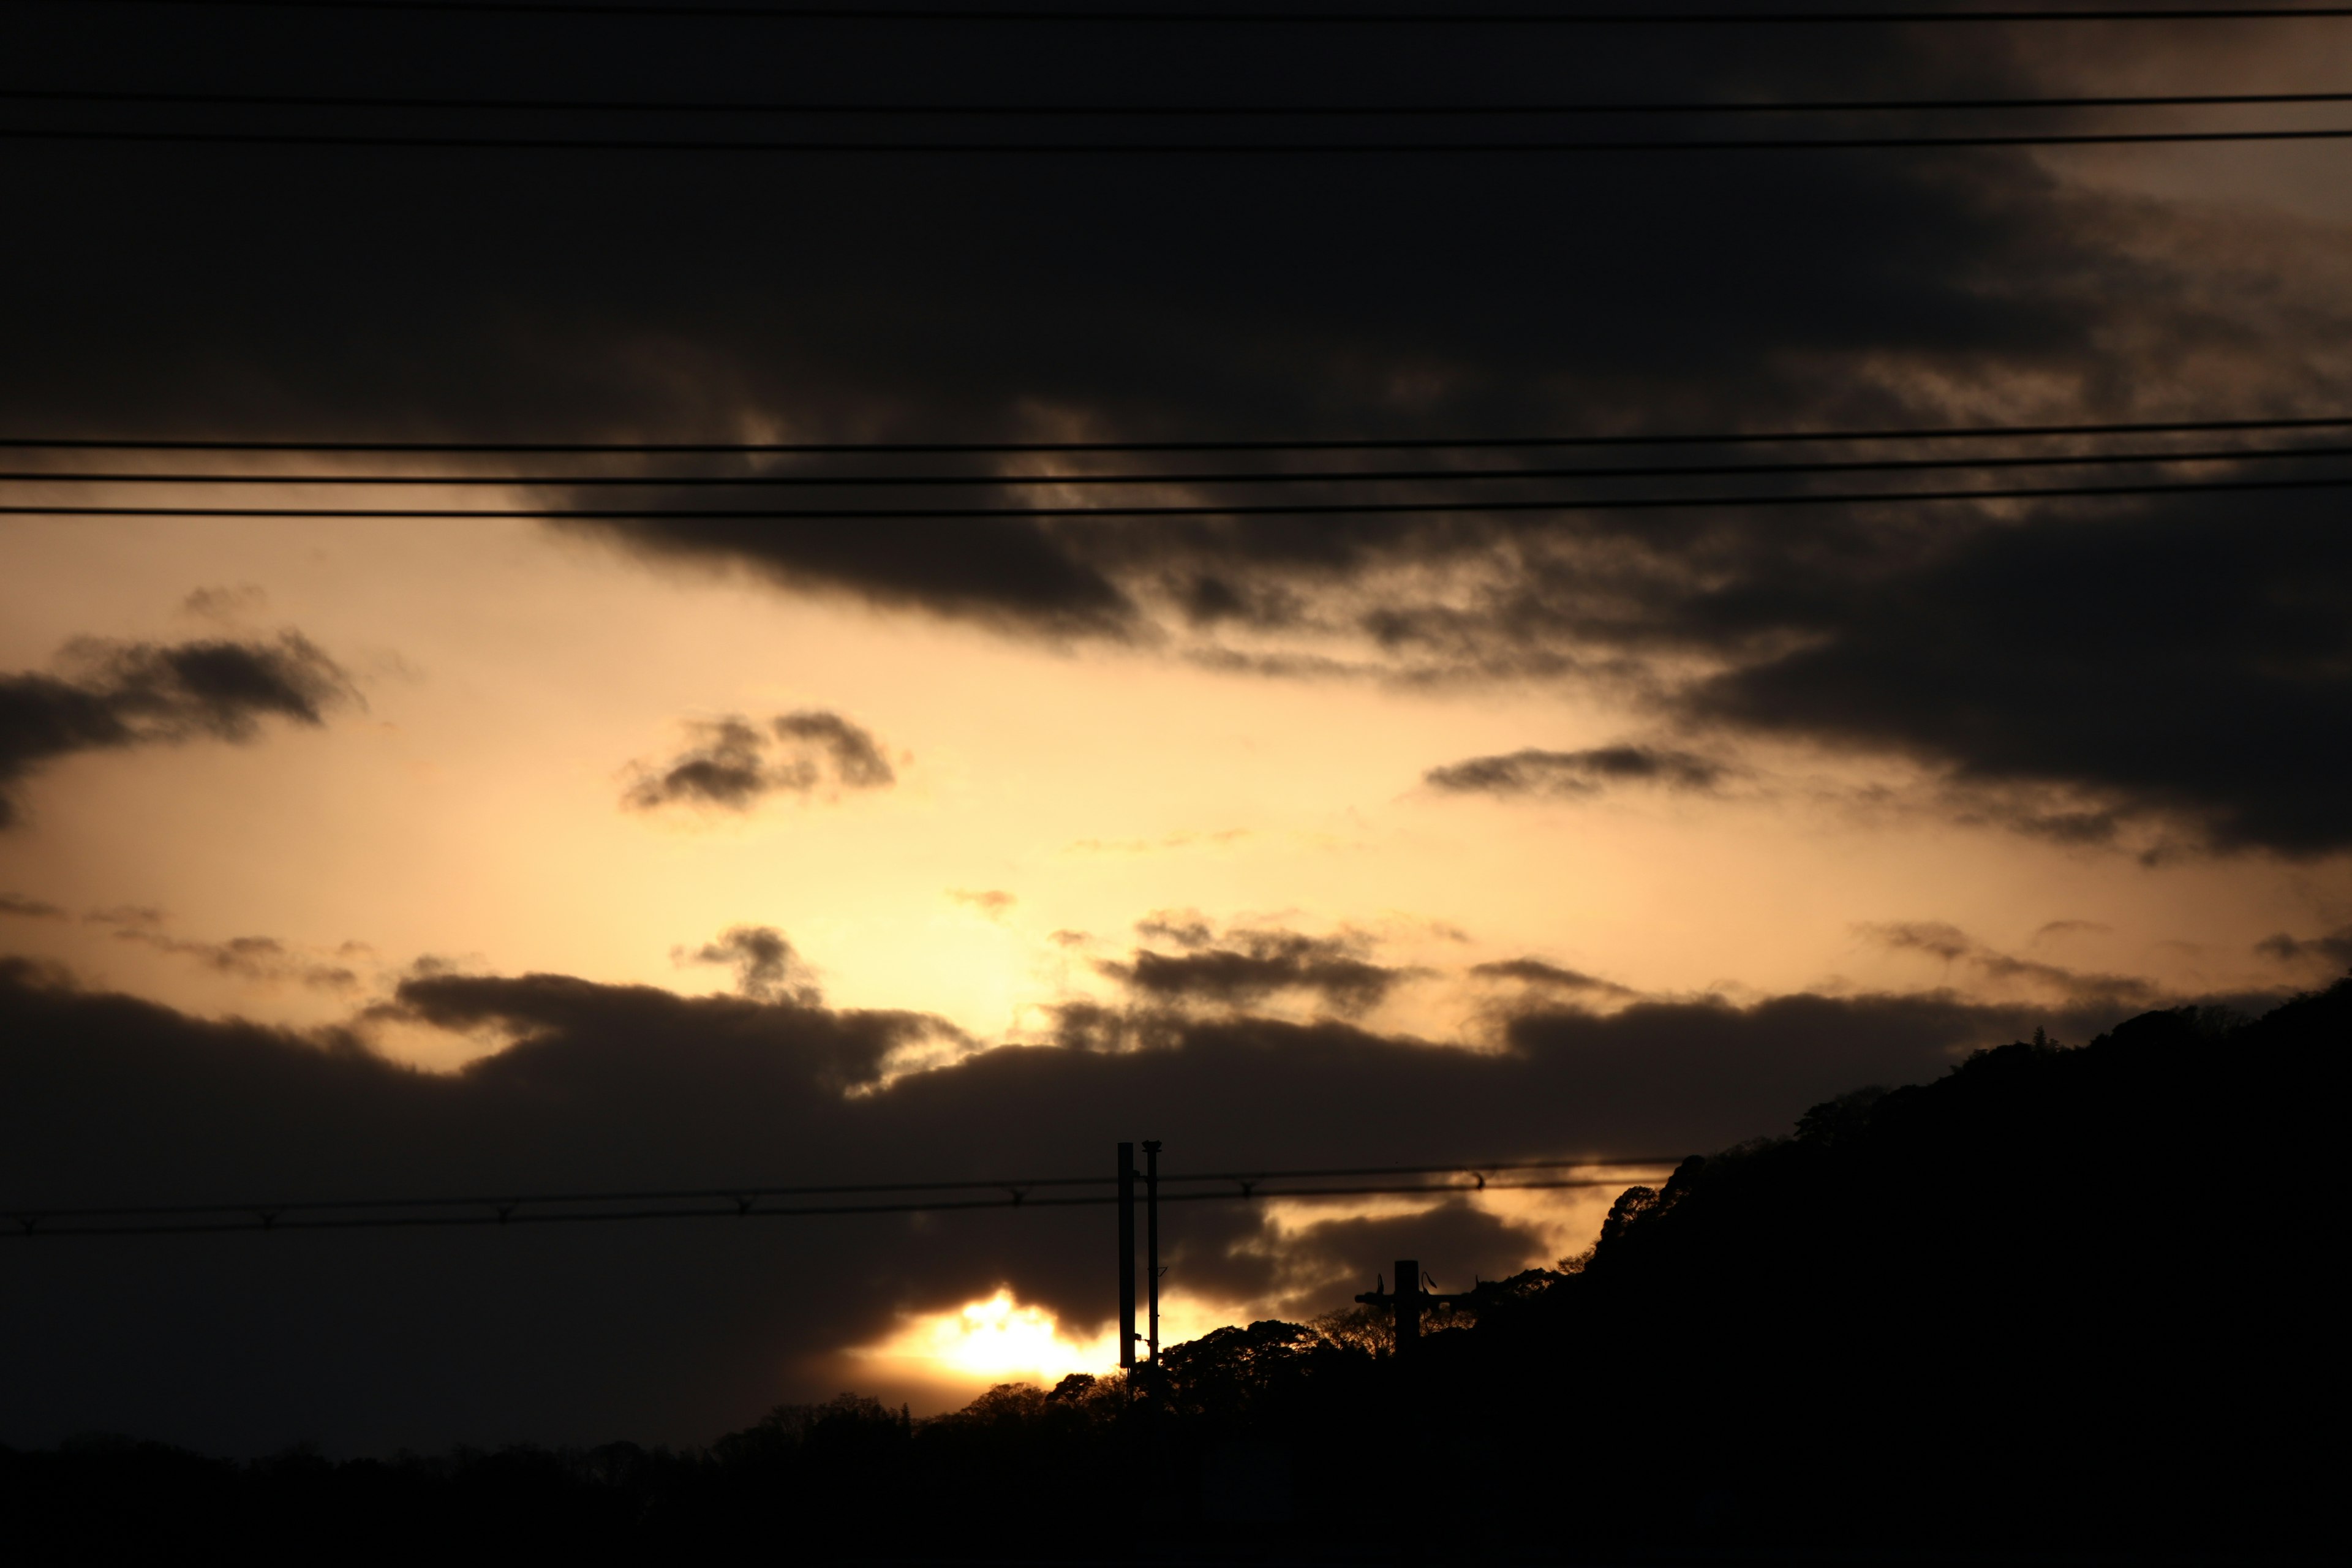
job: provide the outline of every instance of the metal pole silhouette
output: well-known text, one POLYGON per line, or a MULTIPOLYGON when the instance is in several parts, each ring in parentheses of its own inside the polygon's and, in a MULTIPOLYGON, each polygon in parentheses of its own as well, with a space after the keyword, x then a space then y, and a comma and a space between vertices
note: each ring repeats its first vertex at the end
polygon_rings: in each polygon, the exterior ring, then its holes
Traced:
POLYGON ((1118 1227, 1119 1259, 1119 1363, 1123 1371, 1135 1365, 1136 1316, 1135 1284, 1136 1252, 1134 1228, 1134 1144, 1123 1141, 1117 1145, 1118 1227))
POLYGON ((1146 1233, 1149 1361, 1157 1363, 1160 1346, 1160 1265, 1157 1159, 1162 1146, 1159 1140, 1143 1142, 1146 1162, 1146 1233))
POLYGON ((1411 1356, 1420 1335, 1421 1321, 1425 1307, 1447 1307, 1476 1299, 1476 1291, 1444 1294, 1423 1289, 1419 1260, 1407 1258, 1395 1261, 1396 1283, 1393 1289, 1380 1289, 1355 1296, 1357 1303, 1392 1308, 1394 1317, 1394 1353, 1401 1358, 1411 1356))

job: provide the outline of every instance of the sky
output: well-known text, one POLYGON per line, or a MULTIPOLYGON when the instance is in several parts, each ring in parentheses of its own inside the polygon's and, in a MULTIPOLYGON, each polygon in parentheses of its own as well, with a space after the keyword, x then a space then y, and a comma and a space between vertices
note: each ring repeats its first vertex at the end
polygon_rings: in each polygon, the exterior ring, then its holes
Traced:
MULTIPOLYGON (((1969 1051, 2035 1032, 2074 1044, 2152 1006, 2262 1007, 2352 963, 2352 574, 2338 489, 1679 510, 866 521, 688 518, 694 473, 1163 474, 1129 500, 1213 500, 1203 471, 1361 466, 1361 458, 1060 453, 896 460, 6 451, 6 503, 226 506, 221 517, 0 517, 0 1205, 78 1205, 1099 1173, 1118 1140, 1160 1138, 1173 1171, 1682 1155, 1768 1134, 1847 1089, 1930 1079, 1969 1051), (43 478, 88 471, 466 477, 391 490, 43 478), (234 510, 356 502, 546 512, 548 517, 279 518, 234 510)), ((2325 416, 2349 409, 2341 143, 1578 157, 790 157, 9 141, 0 437, 324 441, 1164 441, 1675 433, 2325 416)), ((937 1410, 999 1379, 1102 1370, 1116 1357, 1108 1216, 1087 1210, 525 1231, 20 1241, 0 1250, 1 1442, 117 1429, 233 1453, 530 1440, 692 1442, 845 1387, 937 1410)), ((2352 25, 1575 31, 849 26, 27 4, 4 19, 21 86, 150 91, 1002 103, 1696 101, 2336 90, 2352 62, 2352 25)), ((1183 1207, 1168 1217, 1169 1334, 1337 1310, 1402 1256, 1452 1288, 1580 1251, 1617 1187, 1559 1194, 1183 1207)), ((17 106, 9 125, 396 128, 390 112, 17 106)), ((2136 125, 2331 123, 2325 109, 2150 112, 2136 125)), ((1105 491, 1062 481, 1024 498, 1082 506, 1105 491)))

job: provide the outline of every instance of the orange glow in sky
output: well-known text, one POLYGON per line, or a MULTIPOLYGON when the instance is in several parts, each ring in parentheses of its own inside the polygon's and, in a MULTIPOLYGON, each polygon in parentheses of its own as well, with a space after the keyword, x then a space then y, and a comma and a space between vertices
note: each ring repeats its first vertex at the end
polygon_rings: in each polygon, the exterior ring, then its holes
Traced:
POLYGON ((1055 1315, 1041 1307, 1020 1305, 1009 1289, 1000 1288, 992 1297, 941 1312, 908 1317, 890 1338, 858 1353, 891 1364, 900 1373, 940 1381, 1032 1382, 1049 1384, 1072 1373, 1108 1373, 1118 1367, 1117 1331, 1111 1327, 1088 1341, 1066 1337, 1055 1315))
MULTIPOLYGON (((1009 1287, 1000 1287, 992 1296, 941 1311, 906 1314, 888 1337, 847 1353, 849 1375, 910 1400, 919 1413, 956 1408, 990 1385, 1025 1382, 1049 1388, 1072 1373, 1109 1375, 1118 1371, 1117 1329, 1112 1323, 1088 1338, 1074 1335, 1050 1309, 1023 1303, 1009 1287)), ((1251 1321, 1250 1303, 1212 1302, 1183 1294, 1165 1293, 1161 1300, 1162 1346, 1184 1343, 1230 1323, 1251 1321)))
MULTIPOLYGON (((651 573, 615 553, 524 526, 316 528, 229 522, 173 529, 19 525, 0 535, 0 668, 38 669, 78 635, 147 639, 305 631, 351 670, 362 700, 317 731, 275 727, 262 743, 78 752, 20 785, 28 828, 9 837, 0 890, 68 910, 71 919, 11 921, 14 949, 179 1008, 304 1024, 345 1021, 422 957, 482 973, 540 971, 692 991, 725 990, 730 974, 672 956, 746 922, 784 931, 830 1005, 927 1010, 988 1044, 1034 1031, 1043 1005, 1112 994, 1101 965, 1128 958, 1146 916, 1192 909, 1215 924, 1350 932, 1412 977, 1360 1023, 1435 1039, 1475 1039, 1490 999, 1458 983, 1474 963, 1533 955, 1654 995, 1952 987, 1979 995, 2032 991, 2051 964, 2189 992, 2276 983, 2258 940, 2325 923, 2332 883, 2242 857, 2144 861, 1955 822, 1900 804, 1915 784, 1895 764, 1748 750, 1751 782, 1703 802, 1655 792, 1506 802, 1443 796, 1421 785, 1430 766, 1526 745, 1601 745, 1635 721, 1592 694, 1528 685, 1467 695, 1360 680, 1267 681, 1124 647, 1070 653, 715 574, 651 573), (878 735, 898 773, 891 788, 767 800, 747 812, 624 808, 631 766, 674 752, 698 721, 835 710, 878 735), (1927 919, 2035 962, 1994 969, 1875 940, 1869 932, 1927 919), (207 944, 261 937, 286 955, 268 973, 206 964, 207 944), (244 584, 231 621, 185 609, 192 587, 244 584), (164 922, 131 935, 87 913, 150 909, 164 922), (310 971, 349 973, 339 987, 304 983, 310 971)), ((446 1068, 494 1044, 380 1028, 379 1049, 446 1068)), ((1319 1005, 1274 996, 1262 1011, 1319 1005)))

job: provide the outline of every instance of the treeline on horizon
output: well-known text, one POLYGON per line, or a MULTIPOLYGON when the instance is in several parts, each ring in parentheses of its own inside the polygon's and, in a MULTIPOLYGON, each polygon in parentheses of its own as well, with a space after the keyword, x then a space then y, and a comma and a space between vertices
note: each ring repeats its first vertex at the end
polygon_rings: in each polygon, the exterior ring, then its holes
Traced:
POLYGON ((1132 1376, 998 1386, 961 1411, 919 1421, 861 1395, 784 1409, 699 1451, 530 1448, 336 1462, 303 1451, 241 1465, 117 1437, 0 1455, 0 1502, 26 1560, 89 1561, 205 1545, 254 1556, 386 1557, 451 1549, 588 1559, 751 1548, 782 1557, 1115 1558, 1180 1554, 1583 1558, 1641 1552, 1873 1551, 2297 1557, 2341 1551, 2347 1531, 2336 1492, 2337 1158, 2339 1062, 2352 1037, 2352 978, 2252 1020, 2193 1007, 2143 1015, 2078 1049, 2035 1041, 1978 1053, 1930 1086, 1853 1092, 1808 1111, 1792 1133, 1687 1160, 1662 1188, 1626 1191, 1590 1254, 1486 1286, 1400 1359, 1382 1320, 1361 1312, 1217 1331, 1132 1376))

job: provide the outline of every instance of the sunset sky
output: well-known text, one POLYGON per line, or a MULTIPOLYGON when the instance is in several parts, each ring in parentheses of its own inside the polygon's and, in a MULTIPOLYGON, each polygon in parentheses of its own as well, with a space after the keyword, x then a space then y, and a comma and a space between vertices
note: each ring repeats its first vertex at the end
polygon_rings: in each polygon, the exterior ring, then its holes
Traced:
MULTIPOLYGON (((2337 489, 2053 501, 1383 517, 828 521, 0 517, 0 1205, 1096 1173, 1118 1139, 1162 1138, 1176 1170, 1685 1153, 1782 1131, 1811 1103, 2042 1029, 2071 1043, 2151 1006, 2266 1004, 2352 963, 2352 548, 2337 489)), ((0 437, 459 442, 1227 440, 1712 432, 2321 416, 2352 412, 2352 217, 2342 144, 1595 157, 818 159, 6 141, 0 437)), ((622 1436, 688 1442, 845 1386, 940 1409, 1004 1376, 1048 1379, 1116 1360, 1106 1212, 577 1231, 48 1242, 0 1248, 0 1442, 109 1427, 227 1450, 622 1436)), ((382 95, 1056 102, 1749 100, 2315 91, 2352 88, 2352 24, 1568 33, 1253 31, 1239 50, 1184 29, 876 29, 182 6, 23 5, 4 24, 16 86, 382 95)), ((1588 1245, 1613 1188, 1549 1197, 1189 1208, 1169 1220, 1171 1333, 1333 1310, 1414 1251, 1444 1285, 1550 1262, 1588 1245)), ((683 485, 627 493, 520 479, 689 471, 631 457, 105 453, 7 450, 6 504, 591 510, 720 505, 683 485), (489 476, 490 486, 106 485, 37 476, 87 471, 489 476)), ((1073 453, 898 460, 893 472, 1200 474, 1237 458, 1073 453)), ((2340 123, 2325 107, 2144 114, 2130 126, 2340 123)), ((1398 459, 1394 467, 1630 461, 1641 449, 1398 459)), ((1087 505, 1101 489, 1064 483, 1017 499, 1087 505)), ((1202 500, 1181 477, 1123 499, 1202 500)))

